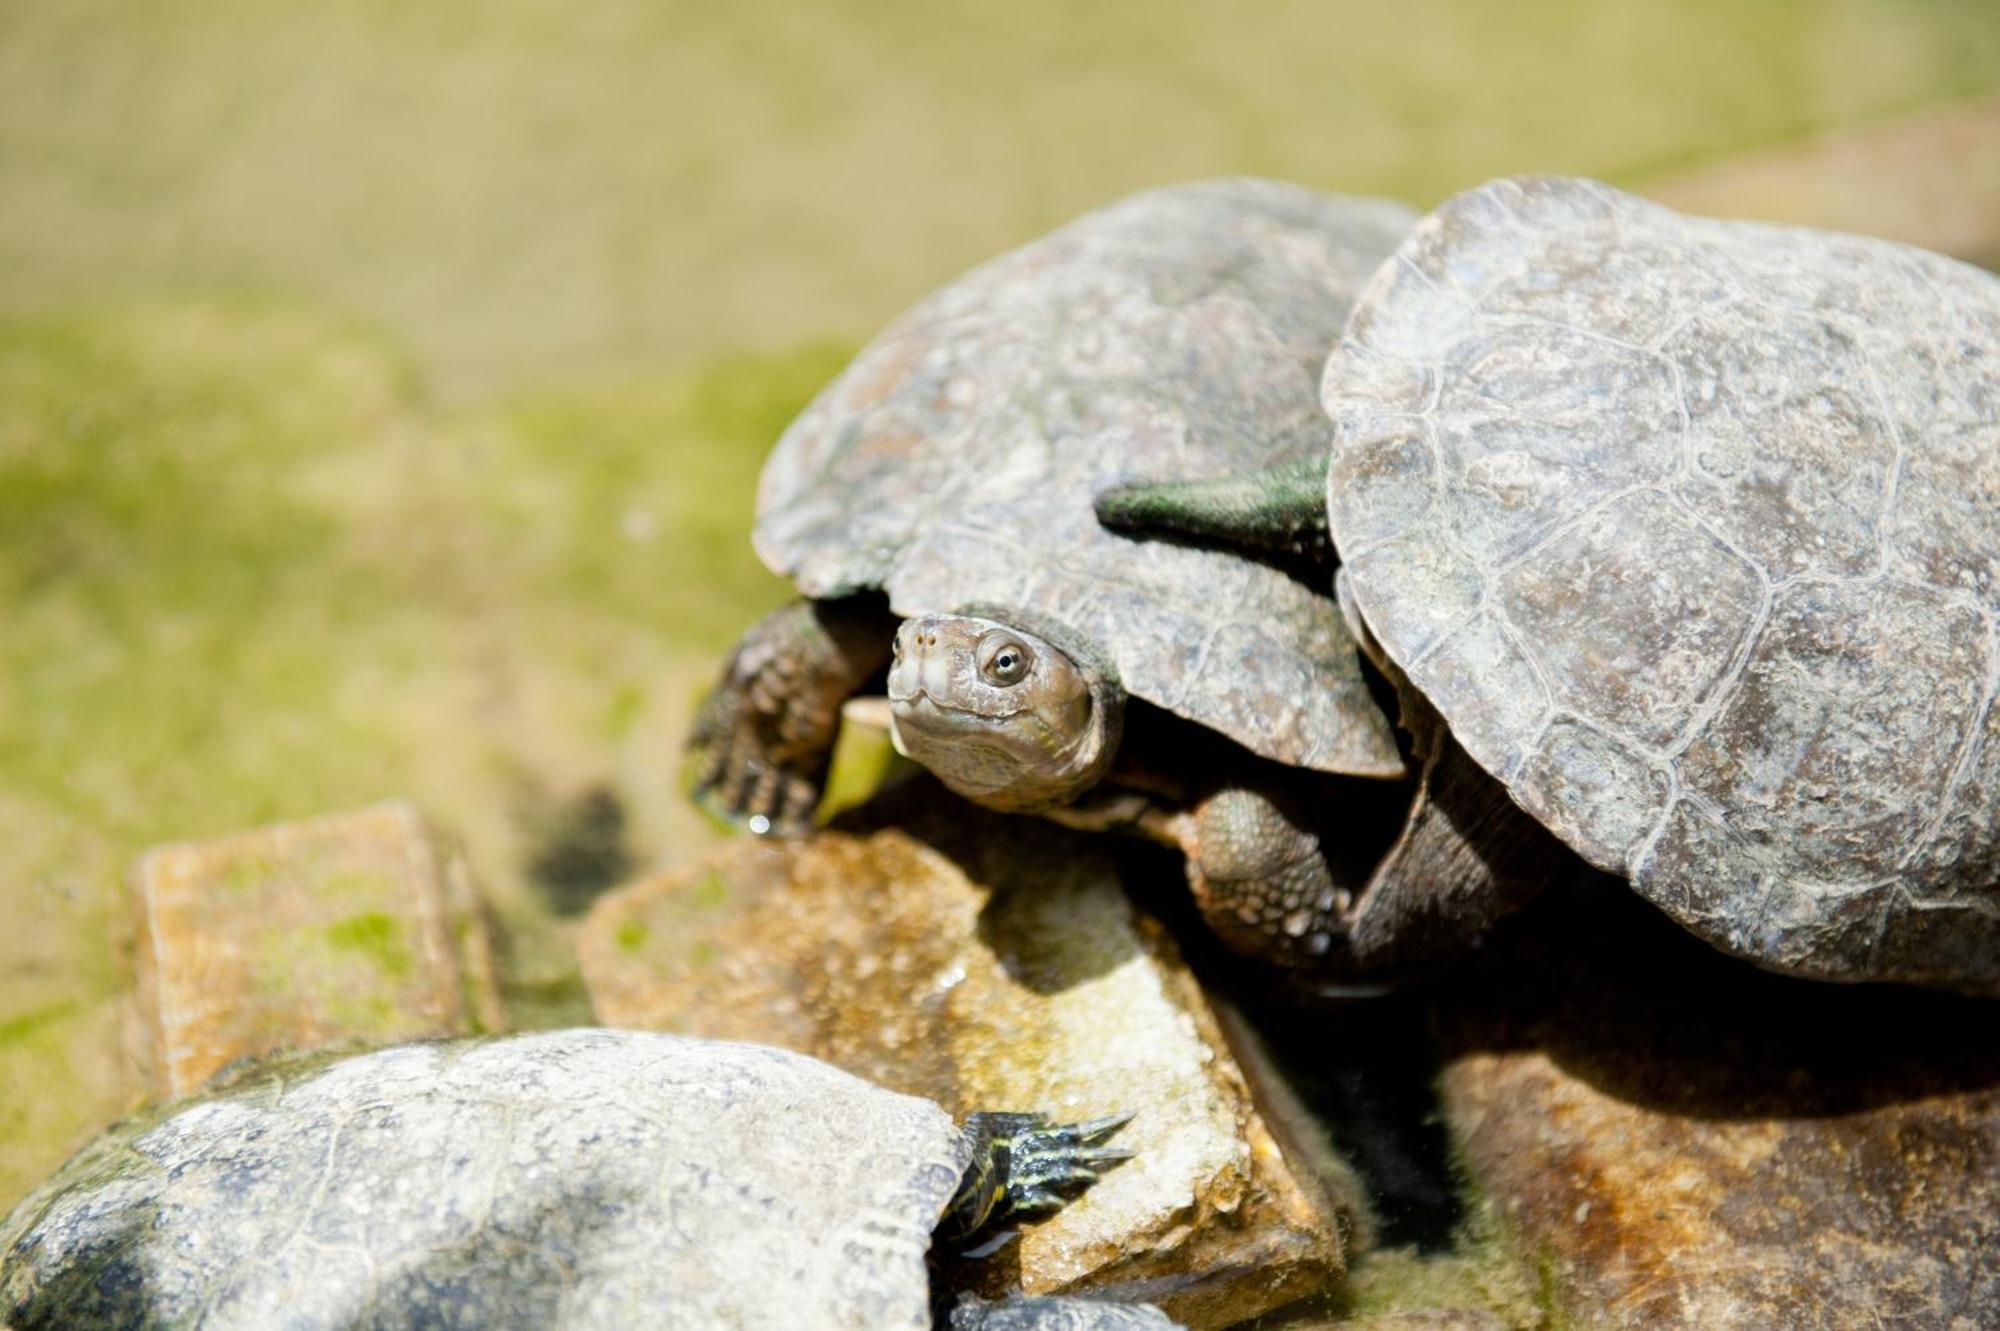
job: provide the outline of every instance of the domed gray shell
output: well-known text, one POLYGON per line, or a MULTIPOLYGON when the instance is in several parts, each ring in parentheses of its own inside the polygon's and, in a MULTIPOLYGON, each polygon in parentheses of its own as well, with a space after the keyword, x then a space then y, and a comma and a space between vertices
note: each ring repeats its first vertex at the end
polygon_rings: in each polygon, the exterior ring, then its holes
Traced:
POLYGON ((1316 375, 1361 283, 1407 231, 1414 215, 1392 203, 1332 196, 1272 181, 1219 180, 1153 190, 1091 214, 954 282, 905 314, 869 345, 782 437, 763 474, 754 542, 764 561, 815 598, 879 586, 903 617, 979 606, 1016 607, 1082 635, 1115 663, 1127 691, 1284 762, 1325 770, 1389 776, 1402 771, 1392 733, 1362 682, 1355 650, 1325 597, 1269 567, 1227 553, 1130 538, 1102 529, 1091 510, 1094 493, 1120 479, 1225 475, 1324 453, 1329 432, 1317 406, 1316 375))
POLYGON ((930 1328, 925 1249, 970 1156, 963 1137, 943 1110, 782 1050, 653 1034, 594 1030, 397 1047, 225 1092, 114 1132, 73 1160, 1 1227, 0 1320, 22 1331, 45 1326, 377 1328, 930 1328))
POLYGON ((1771 226, 1690 219, 1586 180, 1497 181, 1454 199, 1424 220, 1363 294, 1322 386, 1337 432, 1328 492, 1333 529, 1360 609, 1390 655, 1439 708, 1466 749, 1571 846, 1717 945, 1782 970, 1829 978, 1905 980, 1989 992, 2000 988, 2000 715, 1994 707, 2000 598, 2000 280, 1961 263, 1884 241, 1771 226))

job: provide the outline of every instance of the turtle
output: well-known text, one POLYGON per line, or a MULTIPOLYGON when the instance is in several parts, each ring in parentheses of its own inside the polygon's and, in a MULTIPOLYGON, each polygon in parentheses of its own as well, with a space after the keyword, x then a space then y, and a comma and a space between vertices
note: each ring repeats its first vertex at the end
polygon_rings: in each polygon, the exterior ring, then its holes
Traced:
POLYGON ((1161 1331, 1174 1325, 1157 1307, 1147 1304, 1119 1303, 1070 1297, 1020 1297, 994 1302, 966 1293, 952 1310, 949 1331, 1161 1331))
MULTIPOLYGON (((584 1029, 482 1039, 424 1042, 236 1074, 197 1099, 124 1123, 84 1149, 0 1223, 0 1321, 20 1331, 57 1327, 542 1328, 933 1328, 951 1314, 927 1274, 927 1250, 1060 1205, 1127 1154, 1103 1143, 1126 1118, 1057 1125, 1041 1114, 973 1114, 960 1126, 934 1102, 889 1091, 803 1055, 776 1048, 647 1032, 584 1029)), ((1064 1301, 1017 1325, 1045 1331, 1136 1325, 1084 1316, 1112 1306, 1064 1301)), ((1015 1308, 1004 1300, 981 1308, 990 1321, 1015 1308)))
MULTIPOLYGON (((1113 530, 1246 549, 1304 543, 1337 565, 1337 598, 1353 634, 1395 685, 1424 740, 1427 795, 1446 785, 1471 851, 1495 827, 1512 832, 1510 848, 1461 856, 1463 871, 1425 883, 1407 874, 1386 919, 1419 922, 1407 946, 1391 933, 1369 939, 1369 960, 1450 953, 1521 901, 1520 876, 1497 893, 1481 872, 1530 854, 1550 863, 1527 821, 1709 943, 1770 970, 1827 981, 1890 981, 2000 996, 2000 331, 2000 278, 1964 263, 1887 240, 1754 222, 1693 218, 1586 179, 1535 177, 1497 180, 1456 196, 1423 219, 1367 284, 1325 366, 1321 395, 1332 426, 1329 457, 1231 478, 1139 477, 1101 492, 1097 512, 1113 530)), ((1358 926, 1353 913, 1324 912, 1308 928, 1345 938, 1358 926)))
POLYGON ((806 833, 820 797, 844 700, 885 682, 893 742, 957 793, 990 808, 1151 835, 1185 849, 1198 900, 1225 930, 1246 919, 1271 928, 1272 883, 1317 856, 1304 811, 1330 803, 1379 803, 1408 775, 1405 756, 1322 587, 1234 552, 1142 544, 1103 529, 1091 509, 1094 493, 1119 475, 1168 466, 1216 475, 1325 453, 1316 375, 1357 290, 1415 220, 1403 205, 1235 177, 1163 187, 1116 202, 963 276, 909 310, 866 347, 782 434, 761 475, 753 545, 770 569, 794 580, 804 597, 756 622, 733 651, 691 731, 696 798, 759 833, 806 833), (1300 827, 1307 849, 1285 863, 1246 856, 1262 823, 1300 827))

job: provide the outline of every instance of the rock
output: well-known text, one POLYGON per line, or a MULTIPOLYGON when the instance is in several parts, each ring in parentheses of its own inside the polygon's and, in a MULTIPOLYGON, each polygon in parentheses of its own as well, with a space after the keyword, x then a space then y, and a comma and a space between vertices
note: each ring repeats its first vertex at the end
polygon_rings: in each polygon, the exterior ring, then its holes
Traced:
POLYGON ((1946 1328, 1957 1331, 2000 1325, 2000 1004, 1885 988, 1787 981, 1722 958, 1634 903, 1606 901, 1568 913, 1550 933, 1457 985, 1444 1022, 1450 1057, 1441 1083, 1446 1111, 1473 1176, 1545 1271, 1579 1328, 1946 1328))
POLYGON ((916 780, 808 842, 732 841, 695 866, 631 885, 598 901, 578 944, 596 1014, 610 1024, 768 1042, 812 1054, 893 1089, 932 1097, 957 1116, 979 1107, 1039 1108, 1068 1119, 1137 1110, 1118 1141, 1137 1155, 1060 1215, 1032 1228, 988 1264, 992 1289, 1017 1277, 1028 1294, 1092 1293, 1150 1301, 1193 1328, 1224 1326, 1313 1292, 1341 1274, 1343 1219, 1334 1203, 1286 1165, 1200 992, 1163 930, 1131 910, 1102 840, 971 808, 916 780))
POLYGON ((485 921, 464 865, 404 802, 387 802, 351 812, 289 822, 223 838, 155 847, 138 860, 132 874, 137 916, 138 1003, 144 1056, 162 1093, 188 1092, 236 1059, 283 1050, 304 1050, 346 1041, 378 1043, 500 1029, 503 1019, 485 921))

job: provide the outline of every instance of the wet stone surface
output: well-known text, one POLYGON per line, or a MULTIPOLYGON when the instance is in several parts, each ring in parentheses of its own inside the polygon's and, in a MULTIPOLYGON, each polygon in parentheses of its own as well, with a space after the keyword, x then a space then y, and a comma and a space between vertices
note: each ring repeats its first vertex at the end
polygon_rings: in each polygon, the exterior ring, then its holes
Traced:
POLYGON ((462 862, 407 803, 387 802, 355 811, 281 824, 221 838, 159 846, 133 866, 140 1045, 158 1091, 170 1095, 186 1093, 238 1058, 352 1042, 381 1043, 499 1029, 503 1023, 492 952, 478 900, 462 862))
POLYGON ((816 1055, 890 1088, 932 1097, 958 1117, 977 1109, 1041 1109, 1066 1119, 1137 1110, 1117 1141, 1137 1153, 1078 1202, 990 1259, 982 1283, 996 1289, 1018 1279, 1028 1293, 1094 1292, 1150 1300, 1192 1327, 1222 1327, 1325 1287, 1342 1271, 1344 1218, 1337 1203, 1288 1169, 1200 992, 1163 932, 1131 910, 1101 842, 1028 819, 982 813, 915 780, 805 843, 733 842, 696 866, 619 890, 593 908, 579 946, 596 1013, 605 1023, 773 1043, 816 1055))
POLYGON ((1549 1278, 1575 1326, 1595 1328, 1978 1328, 2000 1324, 2000 1004, 1877 986, 1836 986, 1779 978, 1723 958, 1618 890, 1578 911, 1540 913, 1549 932, 1482 965, 1453 986, 1441 1019, 1449 1059, 1441 1082, 1445 1110, 1472 1175, 1549 1278))

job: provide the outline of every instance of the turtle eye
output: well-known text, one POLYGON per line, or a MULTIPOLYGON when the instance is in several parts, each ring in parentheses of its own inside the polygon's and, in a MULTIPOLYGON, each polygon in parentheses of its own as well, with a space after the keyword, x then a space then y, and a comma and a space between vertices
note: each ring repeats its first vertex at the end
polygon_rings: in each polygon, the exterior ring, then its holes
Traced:
POLYGON ((1029 650, 1017 641, 1006 638, 998 638, 985 646, 980 655, 980 673, 988 683, 1004 687, 1019 682, 1028 672, 1031 662, 1029 650))

